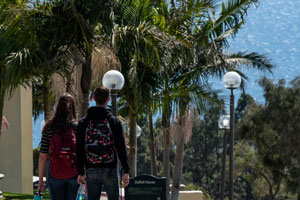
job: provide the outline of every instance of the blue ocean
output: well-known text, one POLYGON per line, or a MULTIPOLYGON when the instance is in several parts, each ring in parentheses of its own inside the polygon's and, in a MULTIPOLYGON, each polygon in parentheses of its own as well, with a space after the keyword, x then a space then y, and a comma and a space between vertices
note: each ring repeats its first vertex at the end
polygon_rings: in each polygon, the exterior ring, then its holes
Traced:
MULTIPOLYGON (((245 52, 256 52, 267 56, 275 66, 272 73, 259 71, 245 68, 242 70, 248 77, 246 84, 246 93, 250 94, 259 103, 264 103, 263 92, 258 84, 258 80, 263 76, 266 76, 276 82, 280 79, 284 79, 288 82, 300 75, 300 11, 300 0, 261 0, 259 5, 257 8, 253 7, 248 10, 248 15, 245 19, 244 27, 238 32, 235 38, 230 40, 230 52, 236 52, 240 51, 245 52)), ((43 116, 41 116, 35 121, 33 121, 33 148, 38 147, 41 137, 41 129, 43 125, 43 116)), ((225 96, 230 92, 225 90, 221 79, 212 79, 211 84, 214 89, 222 89, 225 96)), ((236 91, 236 100, 239 96, 241 91, 236 91)))

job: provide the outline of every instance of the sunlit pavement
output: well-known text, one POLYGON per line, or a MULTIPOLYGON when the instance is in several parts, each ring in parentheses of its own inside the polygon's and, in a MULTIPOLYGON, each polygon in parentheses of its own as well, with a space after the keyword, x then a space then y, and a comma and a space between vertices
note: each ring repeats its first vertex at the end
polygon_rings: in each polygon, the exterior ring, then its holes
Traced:
MULTIPOLYGON (((125 192, 124 188, 121 188, 121 192, 120 197, 121 195, 121 200, 125 200, 125 192)), ((102 192, 101 197, 100 199, 103 200, 108 200, 107 196, 105 192, 102 192)))

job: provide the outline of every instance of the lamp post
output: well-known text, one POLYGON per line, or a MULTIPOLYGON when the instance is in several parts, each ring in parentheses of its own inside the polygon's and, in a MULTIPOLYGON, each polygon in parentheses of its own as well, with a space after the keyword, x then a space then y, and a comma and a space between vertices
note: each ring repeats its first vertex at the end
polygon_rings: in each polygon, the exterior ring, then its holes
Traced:
POLYGON ((137 134, 137 138, 140 136, 142 131, 140 126, 138 124, 136 127, 137 132, 136 130, 137 134))
POLYGON ((224 129, 223 144, 222 161, 222 168, 221 187, 220 200, 224 200, 225 183, 226 169, 226 163, 227 145, 227 129, 230 129, 230 125, 229 127, 230 121, 230 115, 224 115, 220 117, 218 124, 220 129, 224 129))
POLYGON ((115 70, 110 70, 104 74, 102 81, 103 85, 109 89, 110 89, 111 100, 112 110, 112 114, 115 116, 117 116, 117 91, 122 89, 122 88, 124 85, 124 78, 122 74, 119 71, 115 70))
MULTIPOLYGON (((122 89, 124 85, 124 77, 119 71, 115 70, 108 70, 104 75, 102 79, 102 84, 110 90, 111 101, 112 111, 113 116, 117 116, 117 91, 122 89)), ((118 162, 118 167, 120 170, 120 162, 118 162)), ((122 190, 120 189, 121 195, 122 197, 122 190)), ((122 170, 118 171, 121 172, 121 171, 122 170)), ((120 187, 120 185, 118 186, 120 187)), ((120 175, 121 177, 121 174, 120 175)))
POLYGON ((233 170, 234 172, 233 160, 234 154, 233 156, 234 142, 234 132, 235 134, 234 126, 235 122, 234 115, 234 97, 233 90, 239 88, 241 83, 241 78, 238 73, 232 71, 226 73, 223 78, 223 81, 225 88, 229 89, 231 91, 230 100, 230 147, 229 151, 230 155, 229 177, 229 200, 233 200, 233 170))
MULTIPOLYGON (((140 126, 138 125, 136 125, 136 128, 137 138, 140 137, 142 130, 140 126)), ((123 129, 128 129, 128 132, 130 132, 130 128, 128 127, 126 126, 128 125, 123 126, 126 127, 123 129)))
MULTIPOLYGON (((142 130, 140 126, 138 125, 136 125, 136 131, 135 144, 136 144, 135 153, 137 156, 137 138, 140 137, 140 136, 142 132, 142 130)), ((137 166, 137 159, 135 159, 135 166, 137 166)), ((128 132, 130 132, 130 128, 128 128, 128 132)), ((137 174, 137 170, 135 168, 135 170, 137 174)))

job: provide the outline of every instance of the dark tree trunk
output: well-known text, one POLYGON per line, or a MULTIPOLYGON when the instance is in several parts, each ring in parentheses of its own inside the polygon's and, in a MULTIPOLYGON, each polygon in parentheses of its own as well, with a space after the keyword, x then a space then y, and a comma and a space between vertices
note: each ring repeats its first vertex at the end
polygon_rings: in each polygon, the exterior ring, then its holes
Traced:
POLYGON ((44 78, 43 83, 43 94, 44 110, 44 118, 45 122, 50 119, 51 115, 51 108, 49 100, 50 91, 49 88, 49 78, 45 77, 47 78, 44 78))
POLYGON ((181 127, 180 135, 177 136, 176 147, 175 165, 174 167, 173 180, 171 196, 170 200, 178 200, 179 196, 180 185, 181 179, 182 170, 183 166, 184 150, 184 128, 185 126, 183 118, 181 118, 179 119, 180 129, 181 127))
MULTIPOLYGON (((164 145, 163 156, 163 176, 166 177, 167 181, 167 200, 169 199, 169 194, 170 176, 170 115, 169 111, 166 111, 163 114, 162 125, 164 129, 164 140, 163 147, 164 145)), ((168 108, 166 109, 168 110, 168 108)))
POLYGON ((72 80, 73 82, 72 78, 72 74, 74 73, 76 66, 76 64, 74 64, 72 68, 66 75, 66 92, 70 94, 72 94, 72 80))
POLYGON ((81 83, 80 81, 82 93, 83 96, 81 104, 79 107, 79 110, 78 117, 81 118, 85 116, 87 112, 89 106, 91 82, 92 82, 92 70, 91 65, 92 51, 90 50, 88 50, 86 54, 86 59, 82 66, 81 83))
POLYGON ((137 158, 136 152, 137 154, 137 135, 136 131, 137 119, 137 114, 131 109, 130 108, 129 115, 129 127, 130 131, 129 132, 129 150, 128 155, 130 170, 130 177, 135 177, 137 174, 136 166, 137 158))
POLYGON ((176 8, 175 1, 175 0, 171 0, 171 8, 174 12, 176 8))
MULTIPOLYGON (((163 176, 166 177, 167 187, 167 200, 169 200, 169 195, 170 187, 169 189, 170 181, 170 124, 171 110, 170 99, 167 97, 166 96, 167 99, 165 103, 165 108, 163 109, 162 118, 162 123, 164 134, 164 140, 163 147, 164 145, 163 154, 163 176)), ((165 90, 168 90, 168 81, 166 78, 165 83, 165 90)))
POLYGON ((5 90, 3 86, 4 81, 2 80, 0 80, 0 115, 1 119, 0 126, 0 139, 1 141, 2 127, 2 120, 3 114, 4 104, 5 90))
POLYGON ((152 111, 150 109, 149 116, 149 120, 150 136, 150 142, 149 142, 151 158, 151 171, 152 175, 157 176, 157 170, 156 161, 155 144, 154 134, 153 121, 152 111))

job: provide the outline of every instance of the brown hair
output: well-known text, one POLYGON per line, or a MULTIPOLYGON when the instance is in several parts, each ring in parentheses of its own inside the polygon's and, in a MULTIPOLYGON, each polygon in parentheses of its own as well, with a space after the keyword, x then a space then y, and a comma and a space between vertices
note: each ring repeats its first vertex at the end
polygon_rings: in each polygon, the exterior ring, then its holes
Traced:
POLYGON ((101 87, 98 87, 94 90, 93 95, 94 99, 96 102, 96 104, 100 105, 104 105, 109 97, 109 90, 108 88, 104 86, 99 86, 101 87))
POLYGON ((72 122, 76 121, 76 115, 75 100, 72 95, 68 94, 69 93, 64 93, 59 99, 59 100, 56 107, 55 113, 52 119, 48 120, 44 128, 44 130, 49 128, 52 126, 50 125, 59 124, 59 122, 64 121, 72 122))

